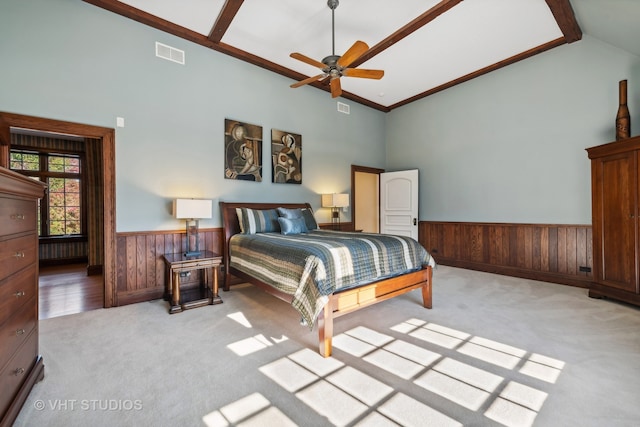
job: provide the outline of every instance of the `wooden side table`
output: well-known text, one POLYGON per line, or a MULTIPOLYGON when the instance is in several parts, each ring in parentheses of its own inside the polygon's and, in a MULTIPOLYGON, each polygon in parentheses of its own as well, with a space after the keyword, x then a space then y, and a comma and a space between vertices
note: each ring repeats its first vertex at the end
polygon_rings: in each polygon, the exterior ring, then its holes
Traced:
POLYGON ((209 251, 202 251, 198 256, 187 256, 183 253, 164 254, 163 257, 166 267, 165 284, 165 299, 170 300, 170 306, 169 313, 171 314, 180 312, 184 310, 199 307, 205 305, 219 304, 223 302, 218 293, 218 270, 222 260, 222 256, 216 253, 209 251), (195 292, 189 292, 188 296, 186 291, 181 299, 180 284, 181 273, 185 273, 199 270, 203 270, 203 281, 195 292))

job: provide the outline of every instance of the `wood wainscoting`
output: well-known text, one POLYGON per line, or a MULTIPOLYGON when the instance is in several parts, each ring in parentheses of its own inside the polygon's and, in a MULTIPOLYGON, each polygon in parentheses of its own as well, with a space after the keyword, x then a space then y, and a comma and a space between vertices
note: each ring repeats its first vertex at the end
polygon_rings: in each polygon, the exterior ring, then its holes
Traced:
MULTIPOLYGON (((419 241, 433 256, 438 264, 587 288, 592 279, 592 225, 562 225, 446 222, 419 221, 419 241)), ((165 286, 165 267, 162 254, 185 251, 186 245, 185 231, 142 231, 116 233, 117 255, 116 284, 114 299, 115 306, 163 298, 165 286)), ((200 229, 200 248, 222 254, 223 246, 222 228, 200 229)), ((345 222, 341 224, 343 230, 353 230, 352 222, 345 222)), ((187 286, 190 281, 196 281, 200 278, 195 276, 185 280, 187 286)), ((332 224, 320 224, 320 228, 332 228, 332 224)), ((239 278, 231 283, 240 283, 239 278)))
POLYGON ((433 256, 437 263, 445 265, 580 287, 588 287, 592 279, 593 254, 591 225, 566 225, 450 222, 420 221, 419 226, 419 241, 433 256))
MULTIPOLYGON (((144 231, 142 232, 125 232, 116 234, 117 254, 115 301, 116 306, 163 298, 165 287, 165 265, 161 255, 168 253, 183 252, 186 248, 186 231, 144 231)), ((200 248, 222 254, 223 242, 222 228, 214 228, 210 229, 200 229, 200 248)), ((195 275, 183 281, 185 285, 199 280, 199 276, 195 275)))
MULTIPOLYGON (((114 306, 124 305, 156 299, 163 298, 165 287, 165 266, 162 254, 180 252, 186 250, 186 231, 154 231, 124 232, 116 233, 116 243, 117 249, 116 288, 114 292, 114 306)), ((200 229, 200 248, 212 251, 222 255, 223 245, 223 228, 212 228, 210 229, 200 229)), ((182 279, 182 283, 186 286, 201 279, 195 274, 188 278, 182 279)), ((353 230, 353 222, 344 222, 340 224, 341 230, 347 231, 353 230)), ((334 228, 331 223, 318 224, 321 228, 328 229, 334 228)), ((220 268, 219 282, 224 284, 224 269, 220 268)), ((231 284, 243 283, 240 279, 232 277, 231 284)))

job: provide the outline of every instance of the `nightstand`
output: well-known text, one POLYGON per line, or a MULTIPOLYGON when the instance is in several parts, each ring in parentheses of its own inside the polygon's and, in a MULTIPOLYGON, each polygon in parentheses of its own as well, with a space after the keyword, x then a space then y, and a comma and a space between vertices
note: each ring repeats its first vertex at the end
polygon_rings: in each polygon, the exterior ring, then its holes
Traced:
POLYGON ((165 263, 165 298, 170 301, 169 314, 180 312, 184 310, 208 305, 219 304, 223 302, 218 293, 218 270, 222 260, 222 255, 209 251, 202 251, 198 256, 187 256, 183 253, 163 254, 163 259, 165 263), (202 271, 203 279, 197 288, 186 290, 181 294, 181 287, 180 278, 195 271, 202 271))

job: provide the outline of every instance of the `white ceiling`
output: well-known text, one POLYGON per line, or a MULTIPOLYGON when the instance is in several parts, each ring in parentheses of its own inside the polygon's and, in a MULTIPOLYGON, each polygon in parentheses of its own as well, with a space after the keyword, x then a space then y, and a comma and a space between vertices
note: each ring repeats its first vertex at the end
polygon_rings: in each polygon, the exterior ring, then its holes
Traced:
MULTIPOLYGON (((581 17, 592 24, 593 32, 612 43, 620 43, 632 52, 640 50, 637 41, 640 37, 621 37, 616 27, 620 19, 627 20, 630 27, 637 28, 640 0, 570 0, 544 0, 341 0, 335 12, 335 54, 342 55, 357 39, 369 44, 371 57, 361 64, 356 64, 360 68, 385 70, 382 80, 341 77, 343 97, 386 111, 473 77, 562 44, 579 40, 581 36, 581 17), (621 5, 623 17, 610 11, 613 3, 621 5), (421 22, 404 32, 403 27, 419 17, 421 22), (574 18, 574 9, 576 4, 581 5, 574 18), (557 10, 555 17, 549 4, 557 10)), ((322 73, 317 68, 289 57, 290 52, 297 52, 319 61, 332 54, 331 11, 326 0, 210 0, 84 0, 104 8, 266 68, 292 78, 291 83, 322 73)), ((314 83, 314 86, 328 90, 328 84, 314 83)), ((311 90, 306 87, 291 90, 311 90)))

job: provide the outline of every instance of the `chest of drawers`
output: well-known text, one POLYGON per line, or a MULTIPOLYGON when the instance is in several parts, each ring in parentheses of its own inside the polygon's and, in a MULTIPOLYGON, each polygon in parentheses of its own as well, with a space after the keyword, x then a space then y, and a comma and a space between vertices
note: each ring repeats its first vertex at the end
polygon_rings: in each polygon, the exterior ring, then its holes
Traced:
POLYGON ((33 385, 44 377, 44 365, 38 350, 38 251, 37 222, 37 200, 44 195, 45 185, 37 181, 22 176, 4 168, 0 168, 0 426, 10 426, 17 416, 33 385))

